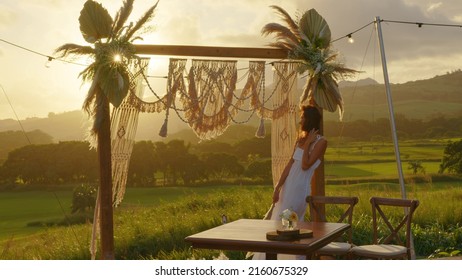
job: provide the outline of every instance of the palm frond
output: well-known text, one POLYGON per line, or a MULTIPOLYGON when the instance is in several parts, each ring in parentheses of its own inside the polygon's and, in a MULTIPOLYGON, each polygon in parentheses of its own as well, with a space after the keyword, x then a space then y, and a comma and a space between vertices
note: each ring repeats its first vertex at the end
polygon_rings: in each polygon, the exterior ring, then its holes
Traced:
POLYGON ((306 105, 311 105, 312 100, 315 100, 314 97, 317 93, 318 85, 319 81, 319 77, 315 76, 310 76, 305 87, 304 92, 301 97, 300 100, 300 104, 301 106, 306 105))
POLYGON ((87 67, 81 72, 79 73, 78 77, 81 78, 82 78, 82 83, 93 80, 93 78, 95 75, 95 63, 93 63, 87 67))
MULTIPOLYGON (((104 120, 106 116, 110 116, 110 113, 106 111, 109 110, 109 106, 105 106, 106 100, 106 96, 100 92, 97 93, 99 94, 95 94, 95 97, 92 103, 93 109, 92 107, 91 116, 94 120, 92 130, 91 128, 91 133, 93 136, 97 136, 100 132, 103 121, 104 120)), ((99 87, 98 85, 96 88, 97 91, 102 91, 99 87)))
POLYGON ((127 69, 123 67, 117 68, 105 67, 101 67, 98 69, 99 77, 99 85, 106 96, 108 100, 113 106, 118 107, 122 102, 126 95, 128 94, 130 77, 127 69))
POLYGON ((129 29, 126 34, 126 38, 129 39, 146 23, 150 21, 154 15, 154 12, 159 2, 159 0, 158 0, 155 5, 154 5, 146 11, 144 15, 140 18, 132 28, 129 28, 129 29))
POLYGON ((69 43, 61 46, 55 49, 54 53, 58 55, 58 57, 65 57, 69 55, 83 56, 84 55, 94 55, 95 51, 92 47, 88 46, 84 46, 76 44, 69 43))
POLYGON ((285 40, 285 41, 289 40, 293 42, 295 44, 299 44, 299 40, 297 36, 288 28, 280 24, 276 23, 268 23, 262 28, 261 32, 263 36, 266 36, 270 34, 275 34, 277 40, 285 40))
POLYGON ((111 34, 112 24, 112 19, 108 12, 101 4, 96 2, 92 0, 87 0, 84 5, 83 9, 81 10, 79 18, 80 28, 81 33, 85 40, 89 43, 94 43, 104 38, 109 38, 111 34))
POLYGON ((280 15, 283 20, 287 24, 289 29, 291 30, 293 34, 299 38, 299 27, 298 25, 286 11, 282 8, 278 6, 274 5, 270 6, 270 7, 276 10, 280 15))
POLYGON ((344 108, 343 99, 339 90, 337 82, 329 75, 324 75, 322 78, 323 83, 326 89, 326 94, 331 96, 334 101, 335 99, 336 106, 338 107, 339 111, 339 117, 341 121, 343 118, 344 108))
POLYGON ((300 104, 304 104, 306 100, 310 99, 309 98, 309 94, 311 89, 311 85, 313 80, 312 77, 308 77, 307 81, 304 88, 302 95, 300 97, 300 104))
POLYGON ((317 47, 322 48, 328 48, 330 44, 331 40, 331 32, 329 27, 327 23, 323 17, 314 9, 311 9, 304 13, 300 20, 299 25, 302 34, 306 35, 310 42, 317 47))
MULTIPOLYGON (((100 80, 100 72, 98 68, 97 70, 88 71, 93 74, 92 75, 92 83, 89 89, 86 97, 83 103, 82 108, 89 116, 93 116, 95 108, 94 104, 96 97, 98 94, 102 94, 102 90, 99 84, 100 80)), ((79 74, 82 75, 83 72, 79 74)))
POLYGON ((320 82, 318 82, 316 90, 313 95, 314 100, 318 106, 330 112, 334 112, 337 108, 337 101, 329 89, 327 89, 322 77, 321 76, 320 82))
POLYGON ((268 46, 276 48, 279 48, 288 51, 290 53, 293 49, 293 45, 286 43, 288 42, 282 42, 281 41, 277 42, 269 43, 268 46))
POLYGON ((122 28, 129 17, 133 9, 133 6, 134 0, 125 0, 122 6, 115 16, 112 28, 112 32, 113 36, 119 32, 122 28))

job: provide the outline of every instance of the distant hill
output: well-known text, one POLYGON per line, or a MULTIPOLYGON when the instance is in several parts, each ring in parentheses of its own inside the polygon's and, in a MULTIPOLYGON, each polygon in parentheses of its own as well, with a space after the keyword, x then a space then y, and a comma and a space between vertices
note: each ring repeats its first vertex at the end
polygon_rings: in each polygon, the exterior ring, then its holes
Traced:
MULTIPOLYGON (((395 114, 402 114, 409 118, 420 119, 428 119, 437 116, 446 116, 451 117, 462 116, 462 71, 458 71, 451 73, 424 80, 414 81, 401 84, 391 84, 391 91, 393 103, 393 107, 395 114)), ((342 95, 344 99, 345 107, 345 121, 360 119, 367 119, 388 118, 389 113, 385 86, 381 84, 353 87, 347 87, 341 88, 342 95)))
MULTIPOLYGON (((38 129, 51 136, 55 142, 61 141, 78 140, 84 140, 90 124, 82 111, 73 111, 56 114, 54 113, 49 113, 47 118, 29 118, 20 121, 25 131, 30 131, 38 129)), ((16 120, 10 119, 0 120, 0 131, 16 131, 21 130, 21 127, 16 120)))
MULTIPOLYGON (((451 117, 462 116, 462 71, 456 71, 429 79, 391 85, 393 104, 395 114, 404 114, 407 118, 422 119, 428 119, 437 116, 446 116, 451 117)), ((344 121, 351 121, 359 119, 373 120, 379 118, 388 118, 388 108, 385 87, 372 79, 366 79, 356 82, 340 81, 339 86, 344 99, 345 109, 344 121)), ((62 113, 50 113, 47 118, 30 118, 20 121, 26 131, 39 130, 53 137, 53 141, 84 140, 90 124, 86 115, 81 110, 62 113)), ((148 140, 159 141, 163 139, 157 136, 165 118, 165 112, 149 114, 140 114, 136 140, 148 140)), ((188 142, 198 141, 197 137, 181 119, 171 109, 168 125, 168 136, 166 141, 173 138, 190 139, 188 142)), ((259 122, 259 118, 255 116, 247 124, 250 128, 246 129, 242 126, 232 125, 221 141, 234 141, 233 137, 243 138, 254 135, 259 122)), ((15 131, 20 130, 19 124, 13 119, 0 120, 0 131, 15 131)), ((325 120, 338 120, 338 112, 331 113, 325 112, 325 120)), ((301 80, 298 86, 304 86, 301 80)), ((241 116, 238 121, 247 118, 241 116)), ((269 88, 266 92, 272 92, 269 88)))
POLYGON ((378 85, 379 83, 373 79, 371 78, 365 78, 367 79, 363 79, 356 81, 340 81, 338 84, 340 89, 348 87, 356 87, 374 85, 378 85))

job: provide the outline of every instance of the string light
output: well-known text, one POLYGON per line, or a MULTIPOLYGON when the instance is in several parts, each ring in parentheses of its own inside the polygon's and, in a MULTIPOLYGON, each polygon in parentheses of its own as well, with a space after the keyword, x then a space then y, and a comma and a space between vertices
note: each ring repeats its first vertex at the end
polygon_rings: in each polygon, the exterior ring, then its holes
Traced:
POLYGON ((348 39, 348 42, 352 44, 353 42, 354 44, 354 39, 352 38, 352 34, 351 33, 347 35, 348 39))
POLYGON ((50 68, 51 65, 50 65, 54 58, 50 56, 48 56, 48 58, 45 64, 46 69, 47 68, 50 68))

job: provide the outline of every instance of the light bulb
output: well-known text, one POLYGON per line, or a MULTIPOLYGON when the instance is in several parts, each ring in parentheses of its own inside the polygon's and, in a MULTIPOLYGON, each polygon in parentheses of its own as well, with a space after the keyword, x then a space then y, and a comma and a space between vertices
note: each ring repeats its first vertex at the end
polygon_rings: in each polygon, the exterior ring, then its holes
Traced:
POLYGON ((353 42, 354 44, 354 39, 353 39, 351 34, 350 34, 346 37, 348 37, 348 42, 352 44, 353 42))

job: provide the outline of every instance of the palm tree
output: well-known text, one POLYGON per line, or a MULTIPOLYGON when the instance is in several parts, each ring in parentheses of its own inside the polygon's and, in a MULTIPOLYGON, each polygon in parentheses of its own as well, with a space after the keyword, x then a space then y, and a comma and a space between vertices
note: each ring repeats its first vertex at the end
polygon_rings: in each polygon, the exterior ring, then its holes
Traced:
POLYGON ((125 0, 113 19, 102 5, 92 0, 87 0, 84 5, 79 17, 80 29, 85 41, 92 46, 86 46, 75 44, 65 44, 59 47, 55 51, 60 57, 75 56, 90 56, 94 61, 78 75, 85 82, 92 82, 82 108, 93 118, 92 135, 97 138, 97 146, 100 169, 100 184, 101 246, 103 259, 114 259, 113 230, 113 211, 111 157, 110 122, 110 104, 118 108, 129 91, 130 77, 128 67, 129 61, 140 58, 135 53, 133 41, 141 38, 135 35, 151 20, 158 2, 146 11, 144 15, 135 23, 125 25, 133 9, 134 0, 125 0))
POLYGON ((268 45, 286 50, 289 54, 289 58, 300 61, 299 73, 303 73, 308 72, 308 78, 300 102, 301 105, 312 105, 334 112, 339 108, 340 118, 343 116, 343 101, 336 81, 340 78, 357 73, 357 71, 351 69, 345 68, 343 64, 337 61, 338 54, 331 49, 331 32, 327 23, 323 17, 319 15, 315 9, 311 9, 305 12, 297 22, 283 9, 278 6, 270 6, 279 14, 286 25, 275 23, 268 23, 262 29, 262 35, 275 34, 276 41, 268 45))

